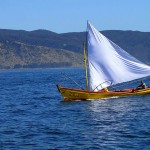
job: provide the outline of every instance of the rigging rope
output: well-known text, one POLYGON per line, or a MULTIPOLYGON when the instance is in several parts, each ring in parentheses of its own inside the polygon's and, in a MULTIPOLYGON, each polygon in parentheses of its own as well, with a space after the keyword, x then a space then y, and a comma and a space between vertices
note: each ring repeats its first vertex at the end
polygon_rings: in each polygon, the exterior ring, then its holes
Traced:
MULTIPOLYGON (((126 83, 123 84, 119 83, 122 85, 114 86, 113 85, 109 88, 113 89, 127 85, 129 85, 133 83, 137 82, 141 80, 144 80, 146 78, 150 77, 150 76, 149 76, 142 78, 134 80, 135 81, 130 81, 126 83)), ((149 82, 148 81, 148 83, 149 83, 149 82)))

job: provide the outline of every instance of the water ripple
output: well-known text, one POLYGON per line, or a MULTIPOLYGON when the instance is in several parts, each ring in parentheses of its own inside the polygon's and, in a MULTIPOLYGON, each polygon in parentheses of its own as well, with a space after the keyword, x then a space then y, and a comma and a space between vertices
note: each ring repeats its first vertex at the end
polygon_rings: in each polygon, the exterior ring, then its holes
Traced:
POLYGON ((80 83, 84 86, 84 81, 82 75, 85 70, 79 69, 48 69, 46 70, 27 70, 5 71, 0 71, 0 120, 1 124, 0 129, 0 149, 10 149, 14 150, 19 149, 23 150, 30 149, 42 150, 49 149, 97 149, 150 149, 150 122, 149 118, 150 114, 150 96, 139 96, 120 98, 116 98, 104 100, 69 102, 63 102, 59 92, 57 90, 55 84, 62 83, 67 86, 76 87, 65 79, 60 78, 61 72, 64 72, 80 83))

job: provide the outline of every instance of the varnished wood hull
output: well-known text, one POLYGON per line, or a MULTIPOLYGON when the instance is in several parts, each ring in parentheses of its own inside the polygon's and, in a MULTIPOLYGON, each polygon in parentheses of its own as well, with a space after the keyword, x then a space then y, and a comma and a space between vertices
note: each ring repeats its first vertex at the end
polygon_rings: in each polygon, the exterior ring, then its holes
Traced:
POLYGON ((63 96, 64 100, 91 100, 100 99, 116 97, 121 97, 128 96, 141 95, 150 94, 150 87, 146 88, 147 89, 137 90, 129 89, 123 90, 111 91, 107 91, 109 92, 103 91, 93 92, 85 90, 72 89, 70 88, 60 87, 58 84, 57 87, 62 96, 63 96))

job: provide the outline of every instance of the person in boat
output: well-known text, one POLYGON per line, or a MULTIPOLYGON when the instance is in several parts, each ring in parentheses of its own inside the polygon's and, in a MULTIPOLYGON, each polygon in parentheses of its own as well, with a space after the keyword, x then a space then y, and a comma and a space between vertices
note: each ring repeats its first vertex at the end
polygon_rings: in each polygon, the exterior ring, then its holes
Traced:
POLYGON ((147 86, 146 85, 143 81, 144 80, 141 80, 141 84, 136 88, 137 90, 142 89, 146 89, 147 86))
POLYGON ((106 87, 102 89, 103 91, 108 92, 109 92, 108 88, 106 87))

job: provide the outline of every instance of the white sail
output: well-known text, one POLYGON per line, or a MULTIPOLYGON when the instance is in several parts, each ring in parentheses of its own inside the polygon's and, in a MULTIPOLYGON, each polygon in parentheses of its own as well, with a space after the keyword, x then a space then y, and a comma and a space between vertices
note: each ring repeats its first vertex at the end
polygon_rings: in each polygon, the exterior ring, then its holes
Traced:
POLYGON ((147 65, 141 62, 126 52, 110 40, 103 35, 97 30, 89 23, 88 22, 87 29, 87 49, 88 53, 89 73, 90 77, 89 78, 89 84, 90 90, 94 90, 96 91, 102 89, 102 88, 110 86, 110 82, 106 82, 106 81, 110 81, 113 83, 111 84, 116 84, 129 81, 140 78, 150 75, 150 66, 147 65))

